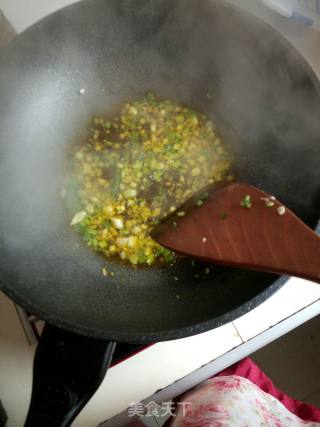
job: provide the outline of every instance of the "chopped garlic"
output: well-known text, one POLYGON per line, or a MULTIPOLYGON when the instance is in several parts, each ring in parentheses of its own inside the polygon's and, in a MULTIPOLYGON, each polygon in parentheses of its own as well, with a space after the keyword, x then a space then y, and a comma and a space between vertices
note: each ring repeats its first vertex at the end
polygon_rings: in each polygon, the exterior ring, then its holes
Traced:
POLYGON ((129 198, 137 196, 138 192, 137 194, 137 190, 133 189, 129 189, 125 190, 123 194, 125 198, 129 198))
POLYGON ((191 170, 191 174, 193 177, 197 176, 201 173, 201 169, 198 167, 196 167, 191 170))
MULTIPOLYGON (((124 105, 119 116, 109 120, 94 117, 93 126, 85 145, 80 143, 74 157, 76 161, 72 163, 71 177, 76 179, 75 190, 78 196, 81 208, 88 214, 79 226, 75 227, 90 247, 107 257, 117 255, 132 264, 153 264, 158 260, 172 265, 176 255, 168 249, 162 248, 150 236, 151 229, 170 213, 174 212, 171 221, 173 227, 178 227, 188 213, 183 207, 184 202, 207 185, 209 178, 211 183, 222 181, 230 172, 231 158, 218 138, 210 121, 204 116, 169 101, 159 101, 151 94, 144 98, 124 105), (212 167, 212 155, 216 163, 212 167)), ((197 205, 202 205, 205 197, 201 195, 197 205)), ((75 96, 82 86, 74 88, 75 96)), ((106 276, 111 277, 111 273, 108 268, 106 276)), ((89 90, 84 81, 83 89, 89 90)))
POLYGON ((103 213, 105 213, 107 215, 113 215, 114 213, 114 208, 111 206, 105 206, 103 209, 103 213))
POLYGON ((132 255, 129 257, 129 261, 134 265, 137 265, 138 263, 138 256, 136 255, 132 255))
POLYGON ((129 238, 120 238, 120 237, 116 239, 117 244, 119 247, 123 247, 128 245, 129 241, 129 238))
POLYGON ((281 216, 285 214, 286 210, 284 206, 279 206, 277 209, 279 215, 281 216))
POLYGON ((132 115, 137 115, 138 113, 138 112, 137 108, 136 108, 132 106, 129 108, 129 113, 132 115))
POLYGON ((274 202, 270 200, 269 200, 265 201, 266 208, 267 206, 269 208, 274 206, 274 202))
POLYGON ((141 231, 141 227, 137 226, 134 226, 133 231, 134 234, 139 234, 141 231))
POLYGON ((78 90, 78 94, 83 95, 86 91, 86 89, 84 88, 82 88, 78 90))
POLYGON ((91 204, 87 204, 86 207, 86 212, 90 213, 88 214, 93 214, 94 212, 94 206, 91 204))
POLYGON ((138 240, 136 236, 130 236, 128 242, 128 246, 132 248, 134 248, 136 245, 138 240))
POLYGON ((269 208, 270 208, 274 206, 274 202, 275 198, 274 196, 271 196, 267 197, 261 197, 261 201, 262 199, 265 203, 265 206, 269 208))
POLYGON ((118 237, 116 240, 118 246, 120 247, 124 247, 126 246, 131 247, 135 247, 135 246, 137 242, 137 238, 135 236, 131 236, 129 237, 118 237))
POLYGON ((74 215, 70 224, 72 226, 79 224, 85 218, 87 214, 86 211, 82 210, 74 215))
POLYGON ((110 220, 113 226, 117 229, 122 229, 124 227, 123 220, 120 218, 114 217, 113 216, 110 220))

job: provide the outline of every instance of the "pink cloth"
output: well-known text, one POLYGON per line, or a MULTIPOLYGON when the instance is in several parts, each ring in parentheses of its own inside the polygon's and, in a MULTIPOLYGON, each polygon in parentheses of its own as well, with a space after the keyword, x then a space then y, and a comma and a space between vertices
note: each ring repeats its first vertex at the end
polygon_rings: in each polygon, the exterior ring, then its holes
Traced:
MULTIPOLYGON (((273 383, 250 358, 246 358, 223 371, 176 399, 178 403, 184 402, 188 403, 187 410, 184 414, 179 404, 174 417, 170 418, 165 424, 165 427, 249 427, 260 425, 271 427, 320 427, 320 409, 290 397, 275 387, 273 383)), ((139 421, 131 423, 129 427, 141 427, 145 425, 139 421)))
MULTIPOLYGON (((249 358, 245 358, 232 366, 222 371, 212 378, 224 376, 236 376, 246 378, 254 384, 261 390, 269 394, 275 398, 293 414, 300 418, 299 419, 309 422, 315 422, 320 423, 320 409, 290 397, 283 392, 276 388, 270 378, 268 378, 260 368, 249 358)), ((165 424, 164 427, 170 427, 174 422, 174 418, 170 418, 165 424)), ((179 402, 183 400, 185 395, 177 397, 176 402, 179 402)))
POLYGON ((278 400, 291 412, 303 420, 309 421, 320 422, 320 409, 308 404, 304 403, 289 396, 280 390, 276 388, 270 378, 266 376, 262 370, 249 358, 246 358, 216 375, 220 376, 237 375, 247 379, 258 386, 261 390, 273 396, 278 400))
POLYGON ((320 423, 306 421, 301 419, 288 410, 283 404, 273 396, 263 391, 249 380, 240 376, 234 375, 214 377, 206 381, 191 391, 185 394, 182 401, 178 407, 176 414, 172 421, 172 427, 288 427, 320 427, 320 423), (183 409, 181 403, 185 404, 183 409))

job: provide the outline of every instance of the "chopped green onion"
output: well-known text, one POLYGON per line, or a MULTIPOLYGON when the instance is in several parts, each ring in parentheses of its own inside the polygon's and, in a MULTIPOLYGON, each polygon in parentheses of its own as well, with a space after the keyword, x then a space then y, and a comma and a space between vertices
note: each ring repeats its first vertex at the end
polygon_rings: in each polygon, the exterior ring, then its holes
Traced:
MULTIPOLYGON (((93 120, 93 125, 86 144, 80 144, 70 160, 71 174, 67 181, 63 182, 62 196, 67 209, 73 216, 72 225, 90 247, 102 253, 104 257, 117 256, 133 265, 142 264, 152 265, 156 260, 173 264, 177 256, 172 252, 163 248, 151 238, 150 232, 155 225, 170 213, 176 212, 177 216, 171 218, 171 227, 179 227, 179 218, 188 214, 183 209, 183 203, 195 194, 194 204, 201 208, 209 194, 205 189, 207 185, 224 180, 230 173, 232 159, 225 148, 213 125, 205 115, 193 111, 187 107, 170 101, 162 101, 150 93, 141 99, 125 103, 118 116, 112 119, 97 118, 93 120), (67 185, 69 180, 74 181, 74 186, 67 185)), ((107 276, 112 276, 107 268, 107 276)), ((204 236, 203 243, 208 239, 204 236)))
POLYGON ((266 200, 265 202, 265 206, 268 208, 270 208, 274 206, 274 202, 273 202, 270 200, 266 200))
POLYGON ((247 209, 251 208, 252 206, 251 196, 250 195, 246 195, 242 201, 240 205, 244 208, 247 209))

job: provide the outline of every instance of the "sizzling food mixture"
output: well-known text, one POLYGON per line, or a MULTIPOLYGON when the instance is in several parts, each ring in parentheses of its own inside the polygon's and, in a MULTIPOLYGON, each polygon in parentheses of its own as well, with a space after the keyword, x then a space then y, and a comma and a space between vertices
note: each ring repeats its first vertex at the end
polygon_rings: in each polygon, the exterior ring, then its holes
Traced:
MULTIPOLYGON (((172 263, 176 255, 155 242, 150 236, 151 229, 163 218, 174 211, 192 195, 207 185, 219 182, 225 179, 232 180, 230 172, 231 164, 230 156, 215 130, 212 122, 205 116, 168 100, 160 100, 150 93, 143 98, 124 105, 121 110, 119 116, 113 119, 95 118, 93 122, 90 136, 87 142, 79 146, 73 151, 71 173, 63 193, 69 207, 72 199, 73 216, 70 224, 81 234, 87 245, 107 257, 116 256, 134 265, 145 264, 150 265, 157 261, 172 263)), ((178 215, 185 214, 178 211, 178 215)))

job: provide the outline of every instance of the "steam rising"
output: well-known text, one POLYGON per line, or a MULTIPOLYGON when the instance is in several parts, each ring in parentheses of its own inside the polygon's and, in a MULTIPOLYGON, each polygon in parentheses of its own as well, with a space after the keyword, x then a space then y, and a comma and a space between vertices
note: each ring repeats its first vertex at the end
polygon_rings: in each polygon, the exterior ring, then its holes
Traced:
POLYGON ((94 115, 112 116, 123 102, 139 98, 148 90, 203 112, 217 123, 236 160, 235 166, 241 179, 260 186, 266 191, 274 194, 312 226, 316 223, 319 209, 320 155, 319 97, 315 88, 311 71, 293 48, 268 27, 237 9, 214 0, 130 0, 93 0, 73 5, 50 17, 25 33, 2 54, 0 87, 1 105, 0 191, 2 195, 0 210, 1 242, 9 255, 18 251, 26 254, 31 248, 37 251, 34 261, 43 275, 50 263, 62 264, 69 258, 69 270, 65 274, 66 280, 72 281, 75 268, 90 269, 87 252, 80 249, 77 256, 70 256, 75 241, 70 232, 59 196, 70 142, 78 140, 85 123, 94 115), (77 91, 86 88, 80 97, 77 91))

